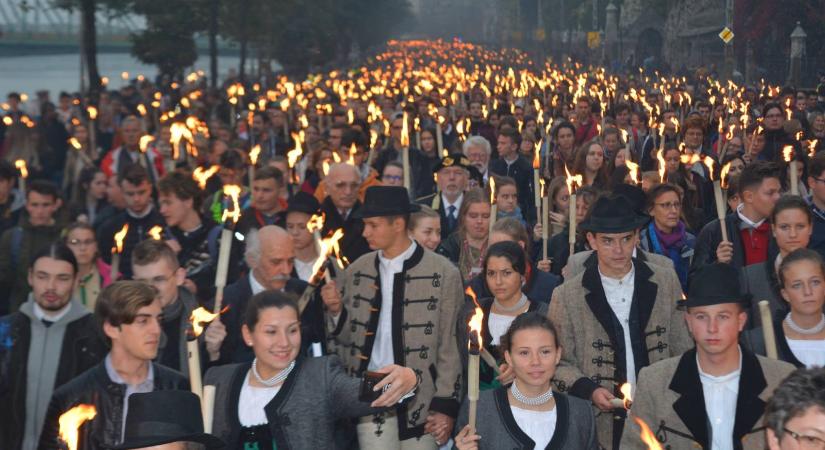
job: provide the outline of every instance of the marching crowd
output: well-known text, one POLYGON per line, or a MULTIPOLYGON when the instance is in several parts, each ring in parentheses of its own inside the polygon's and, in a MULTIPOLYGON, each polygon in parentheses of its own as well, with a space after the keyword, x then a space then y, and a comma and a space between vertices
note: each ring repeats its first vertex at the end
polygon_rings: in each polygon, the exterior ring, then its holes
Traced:
POLYGON ((270 74, 252 82, 231 79, 215 90, 197 72, 177 81, 132 78, 93 97, 9 94, 0 113, 0 447, 4 449, 259 449, 588 449, 825 450, 825 74, 815 90, 721 82, 698 70, 685 77, 639 72, 617 75, 575 63, 539 65, 515 50, 492 50, 461 42, 395 41, 357 66, 296 80, 270 74), (78 422, 81 405, 94 412, 78 422))

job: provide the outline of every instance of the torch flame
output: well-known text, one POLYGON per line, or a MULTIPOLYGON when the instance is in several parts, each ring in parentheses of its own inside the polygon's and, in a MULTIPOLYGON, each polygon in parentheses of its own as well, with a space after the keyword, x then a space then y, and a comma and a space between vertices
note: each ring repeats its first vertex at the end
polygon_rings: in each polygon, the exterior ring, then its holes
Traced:
POLYGON ((495 179, 492 175, 489 179, 490 197, 490 204, 492 205, 496 203, 496 190, 495 179))
POLYGON ((154 225, 148 232, 149 236, 153 239, 158 241, 162 240, 162 236, 163 228, 159 225, 154 225))
POLYGON ((540 154, 540 142, 537 142, 535 147, 534 156, 532 164, 533 169, 540 169, 541 167, 540 154))
POLYGON ((91 105, 87 107, 87 112, 91 120, 95 120, 97 118, 98 112, 97 108, 91 105))
POLYGON ((204 169, 201 167, 197 167, 193 172, 192 176, 198 183, 201 189, 205 189, 208 179, 217 173, 220 169, 220 165, 213 165, 208 169, 204 169))
POLYGON ((253 166, 257 164, 257 161, 261 151, 261 148, 259 144, 256 144, 256 145, 252 147, 249 153, 249 155, 250 161, 253 166))
POLYGON ((231 218, 232 222, 236 224, 239 219, 241 214, 241 210, 239 202, 239 197, 241 193, 241 187, 237 185, 227 185, 223 187, 223 195, 229 196, 232 202, 231 208, 224 209, 222 216, 222 222, 226 222, 227 218, 231 218))
POLYGON ((709 179, 713 181, 714 166, 715 162, 710 156, 706 156, 702 159, 702 163, 708 168, 709 172, 709 179))
POLYGON ((319 231, 323 228, 325 218, 323 214, 313 214, 307 223, 307 227, 308 231, 312 233, 312 232, 319 231))
POLYGON ((816 152, 816 147, 818 143, 818 139, 814 139, 814 140, 809 141, 809 155, 812 159, 815 156, 816 152))
POLYGON ((75 137, 71 137, 69 140, 70 145, 77 150, 81 150, 82 148, 82 146, 78 139, 75 137))
POLYGON ((787 145, 783 147, 783 151, 782 151, 785 162, 790 162, 793 158, 793 146, 791 145, 787 145))
POLYGON ((643 443, 647 445, 648 450, 663 450, 663 448, 647 424, 641 419, 635 416, 633 416, 634 421, 639 425, 641 429, 640 436, 643 443))
POLYGON ((113 254, 116 249, 116 253, 121 253, 123 249, 123 242, 127 234, 129 226, 128 223, 125 223, 119 232, 117 232, 114 236, 115 245, 115 249, 113 249, 113 254))
POLYGON ((665 183, 666 173, 666 162, 663 155, 664 151, 660 148, 657 152, 657 158, 659 166, 658 171, 660 178, 661 183, 665 183))
POLYGON ((202 333, 204 328, 202 323, 209 323, 220 315, 217 313, 213 313, 206 309, 202 307, 198 307, 197 309, 193 310, 190 316, 189 320, 192 326, 192 329, 195 337, 198 337, 202 333))
POLYGON ((140 151, 145 153, 148 147, 149 143, 153 142, 154 138, 150 135, 145 135, 140 138, 139 143, 139 147, 140 151))
MULTIPOLYGON (((477 339, 476 343, 480 349, 483 345, 481 332, 483 327, 483 311, 478 304, 476 295, 473 289, 469 286, 465 289, 465 293, 470 296, 475 306, 474 313, 469 322, 469 327, 472 337, 472 332, 474 332, 477 339)), ((472 346, 474 342, 468 342, 468 346, 472 346)))
POLYGON ((620 387, 620 391, 623 397, 623 401, 625 409, 630 409, 630 405, 632 404, 632 387, 629 383, 625 383, 620 387))
POLYGON ((95 406, 87 404, 79 404, 61 415, 58 420, 59 426, 59 435, 60 439, 67 443, 69 450, 76 450, 78 446, 79 432, 80 426, 85 422, 93 419, 97 413, 95 406))
POLYGON ((566 182, 569 194, 571 195, 575 194, 575 190, 582 185, 583 181, 582 175, 577 175, 573 176, 569 171, 566 165, 565 166, 566 178, 565 182, 566 182))
POLYGON ((727 176, 729 172, 731 164, 731 162, 727 162, 722 168, 720 172, 721 187, 723 188, 727 188, 727 176))
POLYGON ((402 119, 402 126, 400 140, 400 144, 402 148, 409 147, 410 142, 409 137, 408 120, 406 111, 405 113, 404 111, 402 119))
POLYGON ((330 236, 324 239, 321 239, 319 244, 321 249, 318 258, 313 266, 312 272, 314 277, 322 268, 326 260, 335 249, 337 248, 338 242, 344 235, 343 229, 339 228, 330 236))
POLYGON ((638 184, 640 183, 639 174, 639 165, 629 160, 624 161, 626 166, 629 170, 629 174, 635 183, 638 184))
POLYGON ((348 164, 355 165, 355 160, 354 158, 358 151, 355 143, 353 142, 350 147, 349 152, 349 156, 347 162, 348 164))
POLYGON ((19 159, 15 161, 15 167, 20 171, 21 177, 25 179, 26 178, 28 177, 28 172, 27 168, 26 161, 22 159, 19 159))

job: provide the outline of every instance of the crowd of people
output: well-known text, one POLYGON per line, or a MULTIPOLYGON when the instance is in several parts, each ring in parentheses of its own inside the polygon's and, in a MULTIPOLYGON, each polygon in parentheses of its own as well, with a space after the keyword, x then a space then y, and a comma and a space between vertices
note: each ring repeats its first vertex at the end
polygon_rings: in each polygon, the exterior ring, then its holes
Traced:
POLYGON ((95 98, 61 92, 56 105, 45 91, 33 97, 9 93, 0 123, 0 448, 29 450, 65 448, 71 412, 90 405, 97 414, 73 425, 77 448, 384 449, 648 449, 825 450, 825 76, 815 90, 717 81, 700 72, 683 79, 641 72, 614 74, 573 63, 538 65, 516 50, 492 50, 462 42, 394 41, 356 67, 292 80, 282 74, 249 81, 229 79, 216 91, 198 72, 172 83, 154 83, 140 76, 95 98), (209 402, 202 386, 215 387, 209 402))

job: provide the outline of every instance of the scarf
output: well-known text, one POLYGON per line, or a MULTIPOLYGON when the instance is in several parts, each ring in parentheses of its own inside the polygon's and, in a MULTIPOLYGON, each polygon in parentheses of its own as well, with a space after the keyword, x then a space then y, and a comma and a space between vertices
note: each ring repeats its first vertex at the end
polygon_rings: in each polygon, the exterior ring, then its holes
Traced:
POLYGON ((681 221, 679 221, 676 227, 669 233, 664 232, 654 225, 653 221, 651 221, 650 226, 656 234, 656 238, 663 248, 667 250, 674 249, 678 250, 685 244, 686 229, 685 224, 681 221))

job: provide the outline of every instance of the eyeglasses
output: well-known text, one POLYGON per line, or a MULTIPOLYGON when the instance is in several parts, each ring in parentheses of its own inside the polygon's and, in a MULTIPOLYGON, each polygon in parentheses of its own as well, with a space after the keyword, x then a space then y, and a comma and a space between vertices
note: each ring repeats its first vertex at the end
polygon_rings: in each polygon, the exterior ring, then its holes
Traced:
POLYGON ((383 175, 382 179, 383 178, 386 181, 401 181, 403 178, 403 176, 393 175, 383 175))
POLYGON ((658 206, 662 208, 667 210, 674 209, 678 210, 680 209, 682 204, 679 202, 668 202, 666 203, 656 203, 656 206, 658 206))
POLYGON ((97 243, 94 239, 81 240, 77 239, 70 239, 68 242, 69 245, 74 246, 82 247, 87 246, 91 246, 97 243))
POLYGON ((817 182, 821 182, 825 183, 825 179, 814 177, 812 175, 811 179, 812 178, 817 182))
POLYGON ((799 434, 784 427, 783 430, 796 440, 799 445, 800 449, 805 450, 825 450, 825 440, 818 437, 799 434))

